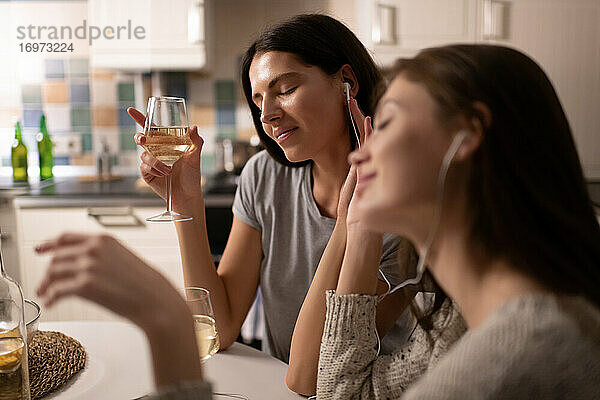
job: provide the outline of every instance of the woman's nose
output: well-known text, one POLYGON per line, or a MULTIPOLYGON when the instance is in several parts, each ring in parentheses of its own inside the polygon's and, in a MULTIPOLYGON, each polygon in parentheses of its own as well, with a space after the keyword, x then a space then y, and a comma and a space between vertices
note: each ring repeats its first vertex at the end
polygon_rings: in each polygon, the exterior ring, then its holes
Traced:
POLYGON ((273 102, 263 101, 261 115, 261 123, 268 124, 274 122, 281 118, 282 112, 281 108, 273 102))
POLYGON ((348 159, 349 163, 354 165, 358 167, 359 166, 370 159, 369 148, 364 145, 361 149, 356 150, 349 154, 348 159))

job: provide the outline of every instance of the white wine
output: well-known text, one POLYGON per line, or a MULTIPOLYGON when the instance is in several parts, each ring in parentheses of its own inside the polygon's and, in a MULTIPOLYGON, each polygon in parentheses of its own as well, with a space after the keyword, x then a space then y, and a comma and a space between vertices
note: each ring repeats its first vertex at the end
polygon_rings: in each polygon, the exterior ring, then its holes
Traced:
POLYGON ((3 338, 3 340, 0 340, 0 373, 6 373, 15 371, 19 366, 21 361, 24 344, 23 340, 20 338, 11 337, 13 338, 3 338))
POLYGON ((187 126, 162 127, 152 126, 146 134, 144 148, 151 154, 166 165, 171 166, 187 151, 192 144, 189 134, 187 126))
POLYGON ((217 352, 220 346, 219 336, 216 327, 215 321, 212 317, 205 315, 194 315, 194 325, 198 347, 201 359, 205 360, 209 358, 217 352))
POLYGON ((20 337, 20 335, 19 331, 17 327, 12 328, 8 328, 5 324, 1 324, 0 322, 0 338, 8 337, 11 338, 20 337))
POLYGON ((23 356, 24 342, 20 337, 5 337, 0 339, 0 400, 8 400, 29 399, 28 391, 25 380, 28 376, 24 370, 23 356))

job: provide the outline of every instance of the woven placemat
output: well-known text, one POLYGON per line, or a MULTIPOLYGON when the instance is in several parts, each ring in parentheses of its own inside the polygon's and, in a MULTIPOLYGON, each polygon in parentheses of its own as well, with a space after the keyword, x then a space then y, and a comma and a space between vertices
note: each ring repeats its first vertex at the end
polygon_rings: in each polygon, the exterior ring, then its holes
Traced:
POLYGON ((39 399, 61 387, 77 374, 85 365, 86 361, 86 353, 82 345, 76 340, 66 335, 59 332, 45 331, 38 331, 33 337, 28 349, 29 374, 31 397, 33 399, 39 399))

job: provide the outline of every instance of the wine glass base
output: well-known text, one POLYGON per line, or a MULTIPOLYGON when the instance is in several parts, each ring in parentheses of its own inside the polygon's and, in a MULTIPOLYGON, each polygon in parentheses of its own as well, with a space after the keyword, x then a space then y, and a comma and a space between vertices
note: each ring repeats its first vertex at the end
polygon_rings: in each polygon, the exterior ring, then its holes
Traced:
POLYGON ((183 215, 173 211, 166 211, 163 213, 147 218, 146 217, 146 221, 154 223, 159 223, 180 222, 189 221, 193 220, 193 217, 183 215))

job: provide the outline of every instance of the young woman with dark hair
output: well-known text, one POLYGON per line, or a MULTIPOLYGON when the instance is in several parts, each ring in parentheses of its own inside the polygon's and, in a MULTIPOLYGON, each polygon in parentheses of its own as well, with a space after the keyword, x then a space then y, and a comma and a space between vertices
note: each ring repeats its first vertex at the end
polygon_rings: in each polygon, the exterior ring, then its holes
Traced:
POLYGON ((374 137, 350 158, 360 177, 353 193, 345 195, 343 201, 349 203, 348 220, 359 220, 366 230, 400 233, 412 241, 427 264, 427 268, 449 297, 434 319, 434 330, 428 335, 417 329, 404 347, 387 356, 377 356, 374 349, 376 268, 343 264, 336 290, 327 292, 327 313, 321 348, 317 391, 319 399, 459 399, 600 398, 600 229, 591 204, 569 125, 559 100, 548 78, 536 63, 518 51, 504 47, 480 45, 455 45, 425 50, 412 59, 399 61, 395 78, 378 104, 374 137), (457 332, 447 323, 454 312, 449 303, 460 308, 469 330, 444 356, 436 350, 457 332), (414 383, 414 374, 428 371, 414 383))
MULTIPOLYGON (((315 394, 320 342, 325 313, 325 290, 335 286, 346 245, 346 216, 338 212, 339 192, 349 172, 348 155, 356 146, 357 139, 349 119, 349 107, 359 122, 365 119, 360 109, 370 114, 372 101, 383 79, 365 48, 350 30, 336 19, 322 15, 300 15, 267 29, 248 49, 242 61, 242 85, 259 135, 268 152, 261 152, 249 161, 243 171, 233 205, 234 219, 229 239, 218 269, 214 267, 207 236, 203 197, 200 185, 200 154, 203 142, 194 126, 189 133, 195 147, 170 169, 146 152, 142 154, 141 176, 159 195, 164 196, 164 181, 167 174, 173 175, 174 210, 193 217, 193 221, 176 224, 182 258, 186 286, 201 286, 210 291, 222 348, 226 348, 234 342, 260 285, 263 301, 266 333, 264 343, 271 354, 289 364, 287 383, 292 390, 306 395, 315 394), (350 105, 344 90, 346 81, 350 87, 350 105), (295 325, 302 306, 302 321, 295 325), (321 258, 327 245, 327 256, 321 258)), ((393 235, 373 235, 368 242, 373 250, 367 258, 357 257, 354 262, 373 264, 393 285, 400 280, 402 273, 397 266, 399 258, 405 268, 410 270, 412 247, 393 235)), ((387 296, 380 304, 378 318, 383 353, 407 341, 413 321, 409 311, 399 318, 405 308, 404 295, 387 296)), ((104 241, 77 235, 76 241, 60 240, 44 251, 62 251, 62 247, 80 248, 84 257, 87 240, 97 244, 104 241)), ((49 282, 57 285, 61 279, 75 280, 75 276, 55 275, 61 264, 59 259, 49 269, 49 282)), ((68 291, 60 291, 58 297, 78 292, 80 281, 75 281, 68 291)), ((143 127, 144 115, 131 108, 130 115, 143 127)), ((378 291, 383 293, 388 287, 381 281, 378 291)), ((141 145, 145 137, 138 134, 135 141, 141 145)))
MULTIPOLYGON (((329 82, 334 86, 336 99, 329 107, 335 106, 338 112, 340 107, 339 96, 342 91, 344 81, 351 84, 351 96, 365 115, 372 115, 373 107, 376 97, 384 88, 382 76, 369 54, 357 37, 345 26, 337 20, 324 15, 314 14, 296 16, 266 30, 248 49, 243 56, 241 66, 241 83, 258 134, 270 155, 278 162, 286 166, 299 167, 311 163, 310 159, 300 160, 290 159, 282 146, 278 144, 277 140, 267 133, 263 124, 260 104, 255 101, 250 71, 255 58, 270 52, 283 53, 294 56, 295 60, 309 68, 316 67, 324 74, 332 78, 343 78, 329 82)), ((315 113, 320 120, 332 119, 337 120, 338 125, 345 124, 344 132, 349 133, 342 139, 346 146, 343 150, 354 150, 357 139, 353 130, 346 119, 346 114, 321 115, 315 113)), ((324 101, 316 95, 312 100, 316 103, 324 101)), ((290 89, 295 89, 297 85, 291 85, 290 89)))
MULTIPOLYGON (((343 87, 344 81, 350 84, 351 109, 359 125, 363 125, 364 116, 361 110, 369 114, 382 82, 382 78, 367 51, 351 31, 338 21, 324 15, 301 15, 293 18, 267 30, 246 52, 241 63, 242 86, 258 133, 267 151, 251 160, 243 172, 234 212, 237 218, 262 232, 263 248, 270 248, 261 268, 261 285, 265 306, 266 326, 284 324, 286 328, 283 344, 276 338, 268 343, 279 347, 273 354, 289 354, 287 384, 294 391, 307 395, 315 394, 319 350, 325 310, 325 291, 335 286, 344 254, 355 263, 368 263, 374 265, 389 277, 399 261, 404 270, 391 279, 394 285, 411 267, 413 250, 406 240, 396 244, 390 235, 374 235, 359 243, 347 242, 346 211, 338 206, 339 191, 348 174, 347 154, 356 147, 357 139, 350 123, 343 87), (283 215, 290 220, 275 220, 283 215), (292 302, 281 300, 291 295, 292 302), (318 253, 306 258, 316 248, 318 253), (297 265, 293 265, 294 260, 303 260, 297 265), (371 252, 364 251, 367 244, 371 252)), ((398 315, 405 310, 411 297, 400 294, 386 298, 380 303, 378 317, 378 332, 386 337, 382 344, 383 353, 388 353, 398 344, 406 341, 412 322, 412 315, 407 311, 394 328, 398 315)), ((378 291, 382 294, 388 287, 380 281, 378 291)))

